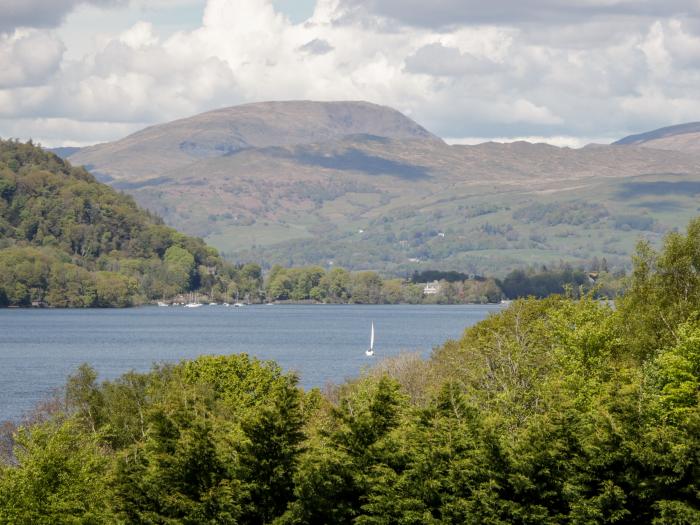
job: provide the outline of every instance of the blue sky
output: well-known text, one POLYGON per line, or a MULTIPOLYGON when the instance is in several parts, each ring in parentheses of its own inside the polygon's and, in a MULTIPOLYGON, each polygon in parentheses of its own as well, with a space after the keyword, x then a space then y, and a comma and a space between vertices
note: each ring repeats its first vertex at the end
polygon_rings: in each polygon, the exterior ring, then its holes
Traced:
MULTIPOLYGON (((138 9, 131 9, 130 15, 134 18, 146 19, 160 27, 181 30, 194 29, 200 25, 206 1, 202 0, 183 3, 168 6, 160 5, 156 7, 143 6, 138 9)), ((313 13, 315 5, 315 0, 273 0, 272 3, 277 11, 283 13, 294 23, 299 23, 309 18, 313 13)))
POLYGON ((307 19, 312 15, 315 5, 315 0, 274 0, 273 4, 277 10, 286 14, 291 20, 291 21, 296 23, 301 22, 307 19))

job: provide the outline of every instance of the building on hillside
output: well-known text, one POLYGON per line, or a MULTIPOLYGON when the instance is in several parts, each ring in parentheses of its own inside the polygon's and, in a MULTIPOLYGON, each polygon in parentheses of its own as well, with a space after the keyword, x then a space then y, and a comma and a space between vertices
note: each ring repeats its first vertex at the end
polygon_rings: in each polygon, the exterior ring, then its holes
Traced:
POLYGON ((432 295, 437 294, 440 290, 440 286, 439 282, 436 280, 434 281, 426 284, 422 292, 426 295, 432 295))

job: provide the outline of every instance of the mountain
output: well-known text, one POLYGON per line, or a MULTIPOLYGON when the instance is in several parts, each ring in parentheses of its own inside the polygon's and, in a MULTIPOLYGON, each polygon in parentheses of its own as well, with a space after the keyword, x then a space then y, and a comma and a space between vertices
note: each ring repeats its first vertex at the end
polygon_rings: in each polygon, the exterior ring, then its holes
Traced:
POLYGON ((161 220, 136 205, 132 198, 98 182, 82 168, 75 168, 57 156, 31 144, 0 140, 0 306, 40 304, 52 306, 125 306, 202 289, 211 295, 225 296, 233 285, 238 290, 242 284, 237 271, 200 239, 186 236, 163 224, 161 220))
POLYGON ((355 269, 376 269, 400 275, 428 268, 496 274, 527 264, 549 264, 563 260, 578 262, 605 258, 612 266, 625 264, 637 240, 644 237, 658 244, 666 231, 684 226, 698 211, 695 197, 700 191, 700 157, 688 152, 656 149, 634 145, 592 146, 574 149, 522 142, 508 144, 488 143, 473 146, 449 145, 394 109, 361 102, 275 102, 236 106, 145 129, 119 141, 86 148, 71 156, 71 162, 83 163, 96 176, 130 195, 141 205, 163 217, 167 223, 190 234, 201 236, 235 260, 261 261, 265 264, 299 265, 304 264, 340 265, 355 269))
POLYGON ((672 126, 666 127, 644 133, 628 136, 614 143, 616 145, 637 145, 652 148, 671 150, 700 154, 700 122, 693 122, 672 126))
POLYGON ((77 147, 57 147, 55 148, 47 148, 47 150, 61 158, 66 160, 70 156, 75 154, 83 148, 77 147))
POLYGON ((329 102, 293 101, 255 103, 220 109, 168 123, 147 128, 116 142, 85 148, 70 157, 74 162, 86 165, 96 172, 116 179, 123 178, 153 177, 188 165, 198 160, 231 155, 246 149, 328 142, 355 135, 370 135, 398 139, 419 139, 436 142, 442 141, 397 111, 365 102, 329 102))

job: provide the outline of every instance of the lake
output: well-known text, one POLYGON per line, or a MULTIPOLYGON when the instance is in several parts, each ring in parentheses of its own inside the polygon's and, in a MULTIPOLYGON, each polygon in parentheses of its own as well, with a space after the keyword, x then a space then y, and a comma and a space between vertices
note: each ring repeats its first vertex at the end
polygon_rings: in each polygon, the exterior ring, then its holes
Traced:
POLYGON ((275 360, 286 370, 299 372, 301 385, 306 388, 341 382, 360 373, 362 369, 382 358, 406 351, 419 351, 426 358, 432 349, 447 340, 460 337, 463 330, 500 309, 499 305, 468 305, 448 306, 426 305, 261 305, 242 307, 204 306, 193 309, 178 307, 147 307, 127 309, 0 309, 0 420, 16 420, 65 382, 67 375, 82 363, 89 363, 99 372, 102 379, 112 379, 129 370, 146 371, 156 362, 175 362, 205 354, 227 354, 245 352, 257 358, 275 360), (376 325, 375 358, 366 358, 371 321, 376 325))

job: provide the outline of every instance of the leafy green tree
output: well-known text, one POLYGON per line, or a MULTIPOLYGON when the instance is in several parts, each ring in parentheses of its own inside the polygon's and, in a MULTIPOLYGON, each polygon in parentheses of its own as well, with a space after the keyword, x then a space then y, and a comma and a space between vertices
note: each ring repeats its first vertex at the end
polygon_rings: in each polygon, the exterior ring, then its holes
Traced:
POLYGON ((367 304, 376 304, 381 302, 383 282, 380 276, 374 272, 362 272, 352 275, 351 293, 352 301, 356 303, 367 304))
POLYGON ((292 287, 291 298, 297 300, 302 300, 311 298, 311 294, 313 289, 318 287, 322 278, 326 274, 323 268, 316 266, 299 269, 294 273, 294 275, 292 287))
POLYGON ((28 428, 21 428, 16 435, 14 449, 17 465, 13 467, 0 467, 0 523, 34 525, 62 523, 115 523, 115 517, 111 511, 111 494, 106 485, 109 466, 109 459, 101 448, 95 435, 84 433, 74 420, 58 420, 35 424, 28 428))
POLYGON ((324 292, 325 297, 332 302, 343 302, 349 299, 350 295, 350 274, 344 268, 333 268, 323 276, 319 284, 319 285, 324 292))
POLYGON ((242 423, 242 429, 246 438, 241 449, 240 462, 241 475, 249 497, 241 522, 253 524, 260 523, 270 523, 285 512, 288 504, 293 500, 294 478, 303 439, 303 417, 300 405, 300 393, 296 386, 296 378, 290 378, 286 383, 276 386, 270 394, 266 404, 250 415, 242 423))
POLYGON ((186 291, 190 289, 192 282, 195 269, 195 260, 192 254, 185 249, 178 246, 172 246, 166 250, 163 260, 166 268, 168 282, 174 286, 180 291, 186 291))
POLYGON ((144 443, 133 446, 119 455, 113 483, 115 495, 115 507, 120 518, 128 522, 144 523, 236 523, 241 511, 240 500, 241 494, 239 485, 229 472, 229 467, 216 442, 211 421, 181 407, 174 412, 156 408, 149 413, 147 438, 144 443))
POLYGON ((619 308, 625 319, 624 325, 628 330, 628 339, 638 353, 643 354, 656 348, 675 338, 675 327, 687 320, 699 311, 700 299, 700 219, 695 219, 689 224, 686 235, 672 232, 666 238, 663 250, 659 253, 655 252, 648 243, 641 242, 633 259, 634 267, 627 291, 619 302, 619 308))
POLYGON ((57 262, 51 265, 47 286, 48 291, 45 297, 46 302, 53 306, 62 307, 89 307, 94 305, 97 301, 96 281, 93 275, 89 271, 74 265, 57 262))
POLYGON ((269 279, 267 287, 267 298, 274 300, 284 300, 289 298, 293 286, 293 282, 286 272, 280 272, 269 279))
POLYGON ((99 412, 103 425, 100 429, 100 434, 105 442, 114 450, 119 450, 143 441, 146 436, 147 426, 147 413, 153 401, 153 396, 149 394, 149 389, 154 388, 152 384, 159 385, 153 380, 152 374, 142 374, 134 372, 127 372, 115 380, 106 382, 99 386, 99 391, 94 394, 90 394, 89 399, 94 400, 96 407, 91 410, 99 412))
POLYGON ((119 274, 111 272, 97 272, 95 275, 95 291, 96 295, 95 306, 110 306, 123 307, 131 305, 137 288, 135 280, 119 274))
POLYGON ((77 371, 68 378, 66 385, 66 404, 75 414, 78 421, 82 422, 85 428, 94 434, 104 424, 105 414, 105 409, 103 395, 96 382, 97 374, 95 370, 87 364, 82 364, 77 371))
POLYGON ((358 390, 342 398, 339 406, 331 412, 333 427, 323 433, 330 447, 320 451, 311 449, 306 453, 296 476, 296 489, 297 501, 292 504, 281 523, 352 523, 360 514, 360 508, 371 489, 373 470, 381 466, 391 455, 391 444, 388 438, 391 431, 399 426, 402 412, 405 406, 405 398, 401 394, 397 383, 386 377, 381 377, 377 382, 367 381, 359 386, 358 390))

